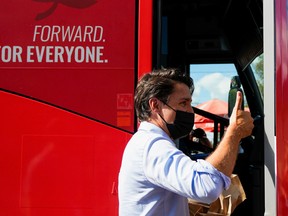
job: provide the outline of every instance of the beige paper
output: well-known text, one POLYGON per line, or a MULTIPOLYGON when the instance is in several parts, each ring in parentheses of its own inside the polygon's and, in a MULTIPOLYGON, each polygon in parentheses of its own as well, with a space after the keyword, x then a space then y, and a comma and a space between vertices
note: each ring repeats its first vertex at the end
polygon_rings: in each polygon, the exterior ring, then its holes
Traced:
POLYGON ((239 178, 237 175, 233 174, 231 176, 231 183, 230 187, 221 194, 218 199, 209 205, 207 204, 200 203, 194 202, 195 201, 189 199, 188 201, 189 205, 190 216, 214 216, 218 215, 219 216, 230 216, 238 205, 243 202, 246 198, 246 196, 243 188, 239 178))

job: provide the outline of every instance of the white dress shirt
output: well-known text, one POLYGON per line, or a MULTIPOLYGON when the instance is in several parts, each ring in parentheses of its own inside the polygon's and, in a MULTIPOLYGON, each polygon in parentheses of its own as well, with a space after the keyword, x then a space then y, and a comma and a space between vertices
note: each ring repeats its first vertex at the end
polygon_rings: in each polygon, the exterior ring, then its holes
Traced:
POLYGON ((119 216, 189 216, 188 202, 188 198, 204 203, 210 203, 217 199, 224 189, 228 188, 231 182, 229 177, 220 172, 209 163, 204 160, 193 161, 181 151, 176 148, 175 144, 163 130, 155 125, 147 122, 142 122, 138 130, 133 136, 126 146, 123 156, 119 177, 118 193, 119 199, 119 216))

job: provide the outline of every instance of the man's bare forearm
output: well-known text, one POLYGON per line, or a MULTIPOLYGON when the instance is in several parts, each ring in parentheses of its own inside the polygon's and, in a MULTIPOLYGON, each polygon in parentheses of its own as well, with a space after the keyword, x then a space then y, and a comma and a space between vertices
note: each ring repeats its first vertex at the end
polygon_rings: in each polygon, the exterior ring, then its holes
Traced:
POLYGON ((238 149, 241 138, 236 134, 233 131, 233 129, 228 127, 228 128, 223 138, 219 144, 216 149, 206 160, 208 162, 212 165, 218 170, 222 172, 224 174, 228 176, 232 174, 234 168, 238 153, 238 149))

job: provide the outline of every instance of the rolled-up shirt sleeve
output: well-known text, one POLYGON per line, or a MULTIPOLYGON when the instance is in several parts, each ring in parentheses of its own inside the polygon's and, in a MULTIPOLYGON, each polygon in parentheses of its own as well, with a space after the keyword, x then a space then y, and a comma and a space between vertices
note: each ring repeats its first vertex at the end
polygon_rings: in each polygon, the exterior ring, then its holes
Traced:
POLYGON ((199 202, 206 203, 210 203, 217 199, 223 191, 229 187, 231 182, 230 178, 216 169, 208 162, 204 160, 193 161, 181 151, 176 148, 169 140, 161 139, 150 142, 146 147, 143 157, 144 171, 146 178, 154 184, 181 195, 199 202))

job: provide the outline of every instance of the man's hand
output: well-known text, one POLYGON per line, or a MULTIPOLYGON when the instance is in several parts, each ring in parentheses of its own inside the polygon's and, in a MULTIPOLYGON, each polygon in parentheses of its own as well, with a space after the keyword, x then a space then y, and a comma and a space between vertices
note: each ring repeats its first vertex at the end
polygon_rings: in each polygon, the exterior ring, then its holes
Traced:
POLYGON ((250 113, 241 109, 241 106, 243 98, 242 94, 239 90, 237 93, 236 102, 230 117, 230 123, 224 136, 214 152, 206 158, 206 161, 213 165, 217 169, 223 173, 227 176, 231 175, 233 171, 238 153, 238 147, 241 139, 251 135, 252 131, 254 127, 253 120, 250 113))
POLYGON ((253 119, 251 116, 250 112, 245 111, 241 109, 241 106, 243 98, 242 94, 239 90, 237 93, 237 95, 236 102, 231 115, 230 118, 230 126, 232 130, 234 130, 235 135, 240 137, 239 138, 241 139, 251 135, 253 128, 254 128, 253 119))

